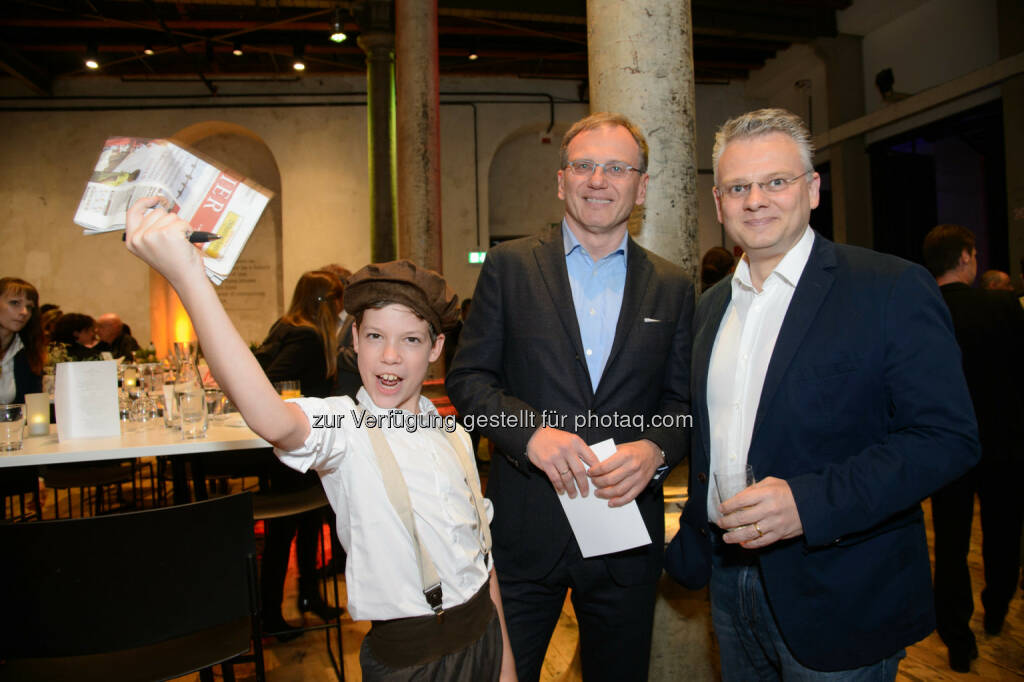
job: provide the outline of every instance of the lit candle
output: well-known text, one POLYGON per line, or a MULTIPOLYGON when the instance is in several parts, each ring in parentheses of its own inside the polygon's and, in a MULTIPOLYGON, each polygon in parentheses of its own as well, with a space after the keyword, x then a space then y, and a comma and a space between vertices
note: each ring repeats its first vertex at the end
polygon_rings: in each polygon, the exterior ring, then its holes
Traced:
POLYGON ((25 395, 26 407, 26 416, 29 435, 47 435, 49 432, 50 418, 50 399, 48 393, 32 393, 25 395))

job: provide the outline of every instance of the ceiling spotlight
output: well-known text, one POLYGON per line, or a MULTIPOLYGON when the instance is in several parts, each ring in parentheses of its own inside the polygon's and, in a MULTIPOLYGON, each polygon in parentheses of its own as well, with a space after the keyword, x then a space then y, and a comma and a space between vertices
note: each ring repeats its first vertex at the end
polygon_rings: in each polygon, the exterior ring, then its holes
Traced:
POLYGON ((341 8, 337 6, 334 11, 332 25, 332 31, 329 37, 332 42, 339 43, 343 42, 347 37, 343 30, 343 24, 341 8))
POLYGON ((479 57, 479 55, 474 51, 475 52, 471 52, 468 56, 469 61, 476 61, 479 57))
POLYGON ((297 71, 303 71, 307 68, 303 58, 304 54, 304 46, 298 45, 294 49, 294 56, 293 69, 297 71))
POLYGON ((236 42, 233 47, 232 54, 235 56, 243 56, 243 51, 241 43, 236 42))
POLYGON ((99 68, 98 53, 96 45, 93 43, 88 43, 84 61, 85 66, 91 70, 95 70, 99 68))
POLYGON ((143 50, 143 53, 148 56, 151 56, 155 54, 154 50, 150 44, 146 44, 143 50))

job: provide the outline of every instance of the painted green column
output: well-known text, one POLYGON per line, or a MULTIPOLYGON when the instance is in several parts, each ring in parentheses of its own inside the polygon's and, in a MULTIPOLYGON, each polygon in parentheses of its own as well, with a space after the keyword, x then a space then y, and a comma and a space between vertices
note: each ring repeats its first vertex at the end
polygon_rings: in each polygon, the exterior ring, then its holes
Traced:
POLYGON ((367 96, 369 168, 371 211, 371 261, 378 262, 397 259, 396 188, 394 53, 394 37, 391 33, 374 31, 359 36, 358 43, 367 55, 367 96))

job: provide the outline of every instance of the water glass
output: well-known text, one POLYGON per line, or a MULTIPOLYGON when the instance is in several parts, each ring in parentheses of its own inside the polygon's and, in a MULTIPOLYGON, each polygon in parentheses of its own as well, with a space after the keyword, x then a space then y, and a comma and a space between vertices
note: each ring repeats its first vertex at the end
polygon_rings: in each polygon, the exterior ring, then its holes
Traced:
POLYGON ((291 380, 289 381, 284 381, 274 382, 273 386, 284 400, 301 397, 300 381, 291 380))
POLYGON ((205 437, 207 428, 207 420, 205 392, 200 390, 177 393, 177 403, 183 439, 196 439, 205 437))
MULTIPOLYGON (((751 485, 755 483, 754 473, 751 465, 747 465, 743 471, 718 471, 713 474, 715 484, 719 503, 723 502, 728 500, 751 485)), ((749 526, 743 525, 730 530, 737 530, 749 526)))
POLYGON ((175 395, 174 386, 173 382, 162 385, 163 414, 165 427, 175 429, 180 428, 180 422, 178 418, 177 405, 177 399, 175 395))
POLYGON ((135 423, 139 429, 148 429, 157 425, 161 418, 159 404, 147 394, 143 393, 140 397, 133 402, 131 407, 130 416, 131 422, 135 423))
POLYGON ((0 404, 0 450, 5 451, 21 450, 23 437, 23 429, 25 422, 24 404, 0 404))
POLYGON ((227 400, 222 390, 215 388, 206 388, 205 393, 208 419, 211 421, 219 421, 225 419, 225 403, 227 400))

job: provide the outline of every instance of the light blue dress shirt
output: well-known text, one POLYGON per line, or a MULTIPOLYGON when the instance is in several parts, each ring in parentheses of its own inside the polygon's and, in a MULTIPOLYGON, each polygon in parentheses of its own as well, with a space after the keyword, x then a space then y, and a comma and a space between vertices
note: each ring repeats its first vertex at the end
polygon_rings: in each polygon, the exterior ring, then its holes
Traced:
POLYGON ((570 229, 563 218, 562 229, 568 275, 587 365, 593 390, 596 391, 609 356, 621 307, 626 275, 626 252, 628 240, 628 233, 624 235, 619 247, 601 259, 595 262, 570 229))

